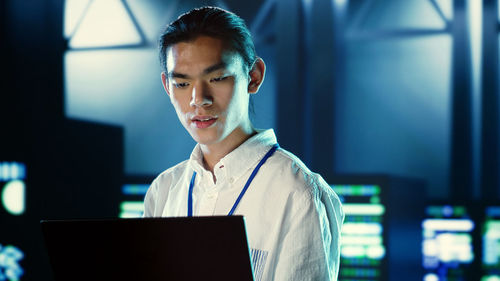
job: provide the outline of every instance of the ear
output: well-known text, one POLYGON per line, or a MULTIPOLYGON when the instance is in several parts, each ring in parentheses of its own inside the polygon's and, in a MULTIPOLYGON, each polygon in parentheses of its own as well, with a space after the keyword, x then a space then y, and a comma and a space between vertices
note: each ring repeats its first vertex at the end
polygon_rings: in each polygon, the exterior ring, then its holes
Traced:
POLYGON ((254 63, 252 68, 249 73, 250 81, 249 80, 248 91, 249 93, 253 94, 257 93, 265 77, 265 64, 263 60, 259 57, 257 57, 254 63))
POLYGON ((168 78, 165 72, 162 72, 161 74, 161 78, 163 86, 168 96, 169 95, 170 97, 170 93, 168 85, 168 78))

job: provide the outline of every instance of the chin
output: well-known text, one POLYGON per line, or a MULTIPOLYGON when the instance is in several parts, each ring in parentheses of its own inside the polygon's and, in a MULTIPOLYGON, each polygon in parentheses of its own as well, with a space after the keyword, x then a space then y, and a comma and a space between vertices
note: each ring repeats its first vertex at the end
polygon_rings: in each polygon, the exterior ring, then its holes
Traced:
POLYGON ((219 137, 216 135, 210 132, 192 132, 191 135, 196 142, 203 145, 209 145, 217 143, 219 141, 219 137))

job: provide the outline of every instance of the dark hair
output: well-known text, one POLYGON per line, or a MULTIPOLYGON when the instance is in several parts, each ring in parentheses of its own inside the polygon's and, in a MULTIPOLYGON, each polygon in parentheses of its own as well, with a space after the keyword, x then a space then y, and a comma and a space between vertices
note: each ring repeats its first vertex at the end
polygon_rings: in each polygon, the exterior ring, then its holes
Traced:
POLYGON ((167 48, 177 43, 193 40, 202 35, 218 38, 224 41, 233 50, 240 54, 248 71, 252 68, 256 58, 256 54, 254 44, 249 31, 243 19, 233 13, 217 7, 202 7, 190 11, 180 16, 166 27, 159 40, 160 56, 160 61, 162 69, 166 72, 166 54, 167 48))

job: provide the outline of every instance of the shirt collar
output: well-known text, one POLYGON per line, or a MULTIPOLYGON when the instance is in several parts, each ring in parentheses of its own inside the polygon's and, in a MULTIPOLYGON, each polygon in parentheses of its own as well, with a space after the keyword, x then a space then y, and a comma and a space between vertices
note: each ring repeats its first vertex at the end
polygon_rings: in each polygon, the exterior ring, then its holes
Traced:
MULTIPOLYGON (((224 157, 215 165, 216 169, 223 166, 221 169, 226 176, 231 177, 235 180, 239 178, 248 170, 256 166, 258 163, 277 141, 273 129, 261 130, 257 128, 257 133, 224 157)), ((203 166, 203 157, 200 145, 198 143, 193 150, 190 157, 190 167, 199 174, 204 174, 207 172, 203 166)), ((214 172, 217 176, 218 171, 214 172)))

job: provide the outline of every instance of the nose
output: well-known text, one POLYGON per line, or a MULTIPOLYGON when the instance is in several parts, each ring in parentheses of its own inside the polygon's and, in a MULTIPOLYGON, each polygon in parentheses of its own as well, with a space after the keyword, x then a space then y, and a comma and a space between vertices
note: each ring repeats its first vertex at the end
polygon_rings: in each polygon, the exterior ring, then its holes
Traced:
POLYGON ((212 104, 212 99, 207 88, 202 81, 194 85, 192 89, 192 94, 190 104, 190 106, 201 107, 208 106, 212 104))

